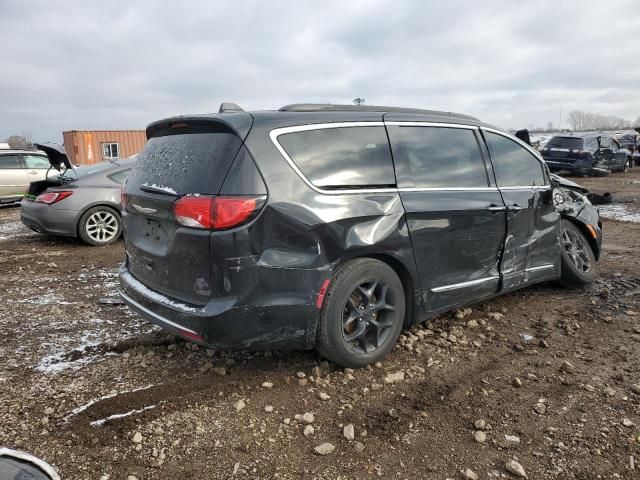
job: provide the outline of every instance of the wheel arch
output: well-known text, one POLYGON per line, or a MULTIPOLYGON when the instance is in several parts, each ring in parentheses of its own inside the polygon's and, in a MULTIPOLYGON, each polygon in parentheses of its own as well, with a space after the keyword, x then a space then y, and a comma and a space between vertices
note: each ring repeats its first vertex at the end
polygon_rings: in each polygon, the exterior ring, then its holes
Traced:
POLYGON ((600 260, 600 249, 596 241, 592 236, 586 224, 577 218, 566 215, 562 215, 561 218, 569 221, 577 227, 587 240, 594 254, 596 261, 600 260))
POLYGON ((349 262, 358 259, 369 258, 377 260, 390 266, 398 276, 402 284, 405 295, 405 317, 403 323, 403 328, 407 328, 414 323, 415 301, 415 291, 418 284, 418 279, 414 277, 413 273, 409 267, 400 259, 388 253, 372 253, 368 252, 360 255, 351 256, 340 261, 334 269, 334 275, 343 266, 349 262))

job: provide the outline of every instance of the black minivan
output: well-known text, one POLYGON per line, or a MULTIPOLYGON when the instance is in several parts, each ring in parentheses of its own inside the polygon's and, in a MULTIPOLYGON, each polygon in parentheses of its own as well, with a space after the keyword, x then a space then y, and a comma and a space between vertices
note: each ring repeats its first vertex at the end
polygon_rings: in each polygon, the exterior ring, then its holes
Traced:
POLYGON ((325 357, 343 366, 361 367, 380 359, 391 350, 403 328, 458 307, 541 282, 557 279, 569 286, 580 286, 595 280, 603 230, 598 215, 580 186, 550 174, 540 155, 525 143, 470 116, 444 112, 387 107, 296 104, 273 111, 245 112, 232 104, 224 104, 219 114, 174 117, 153 123, 147 127, 147 142, 123 190, 122 203, 126 259, 120 271, 122 297, 131 308, 174 334, 212 348, 238 349, 315 348, 325 357))

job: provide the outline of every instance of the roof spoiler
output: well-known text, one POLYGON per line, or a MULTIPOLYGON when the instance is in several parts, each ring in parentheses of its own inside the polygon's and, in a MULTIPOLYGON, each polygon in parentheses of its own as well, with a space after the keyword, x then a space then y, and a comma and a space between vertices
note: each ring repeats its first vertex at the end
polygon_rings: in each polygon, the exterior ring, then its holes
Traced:
POLYGON ((219 113, 238 112, 244 112, 245 110, 237 104, 229 102, 222 102, 219 108, 219 113))

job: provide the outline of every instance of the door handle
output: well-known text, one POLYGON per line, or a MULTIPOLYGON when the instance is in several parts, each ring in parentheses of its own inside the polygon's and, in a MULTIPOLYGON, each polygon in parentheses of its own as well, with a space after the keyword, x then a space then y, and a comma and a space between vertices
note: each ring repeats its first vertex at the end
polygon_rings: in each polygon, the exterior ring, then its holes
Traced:
POLYGON ((32 170, 27 173, 31 174, 37 174, 38 172, 34 170, 32 170))
POLYGON ((488 211, 492 213, 503 212, 507 210, 508 209, 504 206, 498 206, 494 204, 491 204, 487 209, 488 211))
POLYGON ((519 211, 524 209, 525 208, 517 204, 513 204, 508 207, 509 210, 514 211, 519 211))

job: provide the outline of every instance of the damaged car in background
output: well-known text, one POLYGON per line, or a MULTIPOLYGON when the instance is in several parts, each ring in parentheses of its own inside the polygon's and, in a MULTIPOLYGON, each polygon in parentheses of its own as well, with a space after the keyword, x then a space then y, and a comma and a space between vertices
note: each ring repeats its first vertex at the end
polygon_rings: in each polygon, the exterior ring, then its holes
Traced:
POLYGON ((613 171, 622 171, 627 172, 632 166, 631 151, 621 146, 619 142, 610 135, 594 133, 566 136, 555 136, 549 140, 541 150, 542 157, 552 172, 566 172, 574 175, 597 176, 609 175, 613 171))
POLYGON ((126 259, 120 270, 121 296, 131 308, 175 335, 215 349, 316 349, 325 357, 342 366, 361 367, 382 359, 393 347, 402 329, 447 311, 542 282, 557 281, 569 287, 581 287, 595 280, 602 239, 602 223, 581 187, 551 174, 537 151, 519 139, 470 116, 446 112, 388 107, 298 104, 271 111, 246 112, 234 104, 223 104, 218 114, 173 117, 150 124, 146 131, 148 140, 123 189, 122 206, 126 259))
POLYGON ((28 191, 21 203, 21 222, 32 230, 42 234, 70 237, 78 237, 88 245, 101 246, 113 243, 120 237, 122 230, 120 212, 120 191, 135 161, 135 156, 131 158, 77 167, 72 165, 61 144, 36 144, 39 148, 47 154, 51 169, 60 172, 57 176, 31 183, 28 191))

